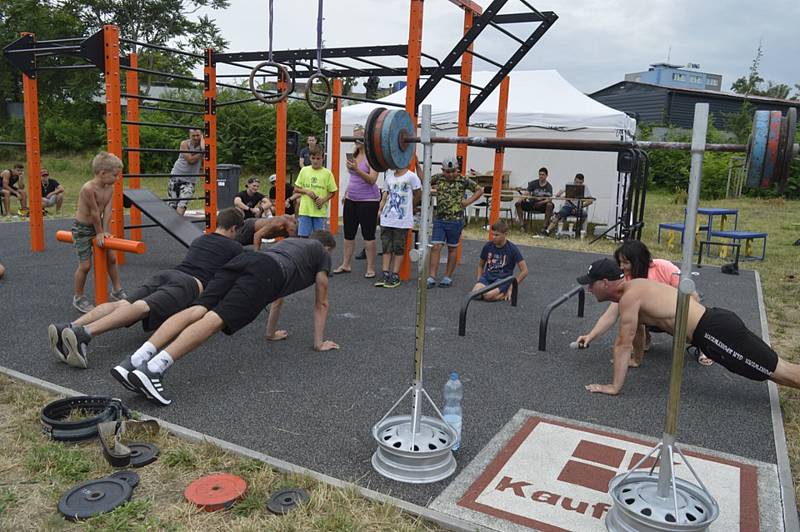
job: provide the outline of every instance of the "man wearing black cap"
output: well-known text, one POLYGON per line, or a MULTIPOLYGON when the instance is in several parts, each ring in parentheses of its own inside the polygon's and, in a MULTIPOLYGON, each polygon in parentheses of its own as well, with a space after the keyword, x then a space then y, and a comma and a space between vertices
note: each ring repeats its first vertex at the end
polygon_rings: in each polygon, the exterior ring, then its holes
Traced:
MULTIPOLYGON (((593 392, 615 395, 621 392, 634 346, 633 342, 639 324, 657 327, 670 334, 674 334, 678 290, 671 286, 645 279, 625 280, 623 272, 612 259, 601 259, 591 264, 587 273, 576 280, 586 286, 598 301, 610 301, 619 303, 619 332, 613 348, 613 383, 604 385, 596 384, 585 385, 586 389, 593 392)), ((781 360, 773 349, 746 327, 740 318, 730 311, 718 308, 708 308, 690 298, 687 325, 687 342, 701 350, 704 354, 730 371, 753 380, 771 380, 779 384, 800 389, 800 365, 781 360)), ((577 347, 586 347, 585 343, 577 347)))

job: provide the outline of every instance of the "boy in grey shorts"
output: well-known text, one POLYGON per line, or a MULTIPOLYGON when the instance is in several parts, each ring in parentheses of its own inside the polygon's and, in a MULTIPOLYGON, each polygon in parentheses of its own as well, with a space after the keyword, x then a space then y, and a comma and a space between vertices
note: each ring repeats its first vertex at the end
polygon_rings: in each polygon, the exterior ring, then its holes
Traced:
POLYGON ((405 245, 408 232, 414 226, 414 207, 419 204, 421 196, 421 182, 415 173, 405 168, 386 171, 385 178, 385 185, 379 209, 381 230, 383 279, 375 283, 375 287, 394 288, 400 285, 399 271, 405 252, 405 245))

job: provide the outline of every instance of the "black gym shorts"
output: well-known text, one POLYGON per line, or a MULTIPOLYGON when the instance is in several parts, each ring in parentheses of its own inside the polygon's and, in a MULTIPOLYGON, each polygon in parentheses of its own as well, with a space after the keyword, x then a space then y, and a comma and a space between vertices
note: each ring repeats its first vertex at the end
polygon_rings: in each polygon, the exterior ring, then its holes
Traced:
POLYGON ((267 305, 278 298, 286 283, 284 271, 276 261, 266 254, 255 252, 245 252, 232 259, 217 272, 200 296, 193 304, 203 306, 219 315, 224 323, 223 331, 230 336, 254 320, 267 305))
POLYGON ((131 303, 140 300, 145 301, 150 309, 149 313, 142 321, 143 330, 147 332, 155 330, 171 316, 189 307, 200 293, 198 282, 193 276, 178 270, 171 269, 158 271, 146 280, 143 284, 132 291, 125 299, 131 303))
POLYGON ((762 381, 771 377, 777 366, 779 356, 764 341, 746 327, 740 318, 729 310, 708 307, 695 328, 691 345, 699 348, 704 354, 730 371, 752 380, 762 381))
POLYGON ((355 240, 359 225, 361 227, 362 237, 365 241, 371 241, 375 240, 378 213, 380 201, 354 201, 349 199, 345 199, 343 209, 344 235, 345 240, 355 240))
POLYGON ((536 205, 536 201, 542 201, 544 200, 524 199, 521 202, 521 209, 525 212, 529 212, 546 213, 548 208, 549 203, 543 203, 536 205))

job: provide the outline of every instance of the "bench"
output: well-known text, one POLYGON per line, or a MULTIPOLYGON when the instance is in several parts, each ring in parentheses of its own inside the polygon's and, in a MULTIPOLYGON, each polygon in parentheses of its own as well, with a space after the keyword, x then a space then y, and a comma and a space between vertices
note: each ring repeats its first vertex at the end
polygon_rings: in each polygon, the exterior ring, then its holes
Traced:
MULTIPOLYGON (((668 223, 660 223, 658 227, 657 238, 657 243, 661 243, 661 234, 662 230, 667 231, 673 231, 681 233, 681 244, 683 243, 684 235, 684 224, 680 222, 670 222, 668 223)), ((707 225, 700 225, 697 232, 709 230, 707 225)))
POLYGON ((764 232, 740 231, 733 231, 711 230, 711 237, 717 237, 730 240, 736 242, 744 240, 744 251, 741 257, 744 260, 759 260, 763 261, 765 258, 766 244, 768 233, 764 232), (753 255, 752 251, 753 241, 758 239, 762 239, 762 249, 760 255, 753 255))

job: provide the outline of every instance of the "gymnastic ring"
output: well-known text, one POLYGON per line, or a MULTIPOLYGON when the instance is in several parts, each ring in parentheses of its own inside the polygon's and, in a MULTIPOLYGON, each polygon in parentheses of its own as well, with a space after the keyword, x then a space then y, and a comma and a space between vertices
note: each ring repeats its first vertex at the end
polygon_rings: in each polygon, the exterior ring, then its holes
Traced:
MULTIPOLYGON (((329 107, 332 97, 332 85, 330 79, 322 73, 317 72, 308 78, 305 89, 305 98, 309 106, 312 109, 316 111, 324 111, 329 107), (320 80, 326 85, 326 91, 324 94, 325 98, 322 104, 315 103, 312 97, 312 91, 313 83, 318 80, 320 80)), ((324 93, 313 92, 317 95, 321 95, 324 93)))
POLYGON ((255 66, 251 71, 249 78, 249 87, 254 97, 260 101, 267 104, 276 104, 286 99, 293 90, 295 85, 294 78, 290 73, 288 68, 285 65, 271 61, 265 61, 255 66), (275 96, 267 96, 261 91, 255 87, 255 78, 257 74, 263 67, 275 67, 278 71, 278 79, 284 77, 287 81, 285 89, 276 93, 275 96))

